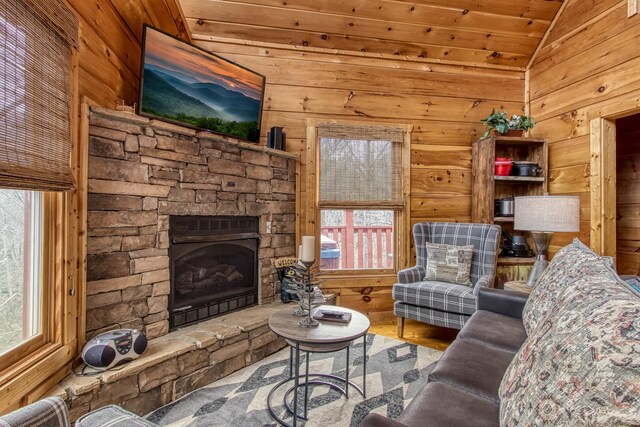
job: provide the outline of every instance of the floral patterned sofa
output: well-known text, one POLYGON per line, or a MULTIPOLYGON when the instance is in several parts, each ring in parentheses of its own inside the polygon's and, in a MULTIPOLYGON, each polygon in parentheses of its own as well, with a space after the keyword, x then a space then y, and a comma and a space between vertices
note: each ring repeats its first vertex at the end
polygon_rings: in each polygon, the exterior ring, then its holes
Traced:
POLYGON ((440 360, 429 377, 429 382, 407 407, 396 422, 376 413, 368 415, 363 422, 363 426, 574 426, 640 426, 640 294, 617 276, 611 258, 599 257, 577 239, 557 253, 527 300, 525 296, 514 292, 484 289, 478 294, 478 308, 440 360))

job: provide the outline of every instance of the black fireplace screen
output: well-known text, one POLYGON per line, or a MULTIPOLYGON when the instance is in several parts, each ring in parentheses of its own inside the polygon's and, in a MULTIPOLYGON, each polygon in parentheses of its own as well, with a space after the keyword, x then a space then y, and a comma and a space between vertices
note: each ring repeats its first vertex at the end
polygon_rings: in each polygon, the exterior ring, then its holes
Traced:
POLYGON ((172 328, 185 325, 216 316, 257 303, 257 253, 258 249, 257 218, 235 217, 171 217, 170 224, 171 245, 170 249, 171 259, 170 323, 172 328))

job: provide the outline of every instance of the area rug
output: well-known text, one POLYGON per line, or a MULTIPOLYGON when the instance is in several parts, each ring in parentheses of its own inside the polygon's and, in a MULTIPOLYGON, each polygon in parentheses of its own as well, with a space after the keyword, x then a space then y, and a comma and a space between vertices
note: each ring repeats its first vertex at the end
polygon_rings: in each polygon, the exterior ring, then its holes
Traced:
MULTIPOLYGON (((418 391, 426 384, 428 375, 441 355, 441 351, 411 344, 379 335, 369 334, 367 338, 367 396, 365 400, 352 386, 349 399, 328 386, 309 386, 308 421, 299 421, 298 426, 357 426, 369 412, 375 412, 396 419, 418 391)), ((148 420, 163 426, 276 426, 267 409, 267 396, 274 385, 289 376, 289 347, 210 385, 197 390, 147 415, 148 420)), ((343 377, 345 373, 346 350, 332 353, 316 353, 310 355, 310 373, 329 373, 343 377)), ((362 353, 363 339, 353 343, 350 349, 350 378, 358 386, 362 386, 362 353)), ((286 385, 272 396, 272 406, 276 413, 290 423, 292 419, 287 415, 283 402, 286 385)), ((301 363, 301 374, 305 365, 301 363)))

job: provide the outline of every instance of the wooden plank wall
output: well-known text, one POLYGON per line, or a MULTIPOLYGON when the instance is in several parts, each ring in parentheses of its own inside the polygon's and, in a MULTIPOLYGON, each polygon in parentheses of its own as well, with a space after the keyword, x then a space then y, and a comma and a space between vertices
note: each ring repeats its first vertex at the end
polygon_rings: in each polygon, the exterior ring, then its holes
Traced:
MULTIPOLYGON (((589 180, 590 176, 590 119, 610 115, 619 110, 628 109, 631 104, 640 108, 638 93, 640 87, 640 46, 637 42, 637 36, 640 30, 640 15, 627 18, 627 0, 569 0, 550 31, 544 46, 540 49, 529 70, 529 101, 530 113, 539 121, 532 133, 536 136, 547 137, 550 143, 549 150, 550 175, 549 190, 551 194, 573 194, 581 197, 581 229, 579 236, 583 242, 589 244, 590 224, 589 180)), ((556 234, 552 242, 552 253, 569 242, 575 234, 556 234)))
POLYGON ((176 0, 67 0, 80 19, 79 88, 80 98, 86 97, 99 106, 114 108, 117 100, 122 99, 128 104, 137 103, 139 72, 141 53, 141 40, 143 23, 148 23, 171 34, 188 41, 190 38, 176 0))
POLYGON ((616 255, 617 269, 620 274, 640 275, 640 113, 616 121, 617 171, 617 195, 616 199, 617 209, 617 250, 616 255))
MULTIPOLYGON (((471 201, 471 142, 482 134, 484 126, 479 120, 487 116, 492 107, 503 107, 514 113, 523 110, 524 88, 524 74, 520 72, 397 60, 389 60, 300 50, 286 47, 263 47, 244 43, 216 42, 196 39, 194 43, 210 51, 264 74, 267 80, 263 119, 263 135, 272 126, 284 126, 287 134, 287 150, 301 155, 300 206, 304 206, 306 181, 305 118, 348 119, 360 118, 376 123, 414 124, 411 154, 411 184, 412 196, 410 210, 411 222, 440 220, 469 222, 471 201)), ((390 287, 396 278, 363 277, 334 282, 325 286, 339 291, 342 297, 340 303, 370 313, 392 311, 390 287), (361 291, 370 292, 369 285, 375 289, 364 298, 361 291)), ((300 223, 305 223, 304 211, 300 223)))

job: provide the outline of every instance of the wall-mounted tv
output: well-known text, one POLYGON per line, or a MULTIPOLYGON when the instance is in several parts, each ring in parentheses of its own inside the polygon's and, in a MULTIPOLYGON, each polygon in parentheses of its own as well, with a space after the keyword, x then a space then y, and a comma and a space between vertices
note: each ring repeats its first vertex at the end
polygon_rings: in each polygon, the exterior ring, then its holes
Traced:
POLYGON ((143 116, 156 118, 195 128, 206 130, 254 142, 259 140, 265 77, 246 68, 182 41, 145 24, 143 32, 143 43, 138 114, 143 116))

